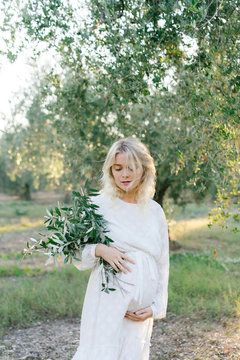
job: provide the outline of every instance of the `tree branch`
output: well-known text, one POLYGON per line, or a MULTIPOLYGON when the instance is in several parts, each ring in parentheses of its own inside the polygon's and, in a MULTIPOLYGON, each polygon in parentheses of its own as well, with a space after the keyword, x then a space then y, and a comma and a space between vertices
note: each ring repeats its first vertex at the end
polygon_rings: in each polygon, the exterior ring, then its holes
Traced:
POLYGON ((98 0, 95 0, 96 4, 100 14, 100 18, 103 23, 107 23, 111 21, 114 21, 119 18, 122 17, 125 7, 124 0, 120 0, 121 4, 121 8, 118 15, 115 18, 113 17, 107 19, 103 8, 101 4, 100 4, 98 0))

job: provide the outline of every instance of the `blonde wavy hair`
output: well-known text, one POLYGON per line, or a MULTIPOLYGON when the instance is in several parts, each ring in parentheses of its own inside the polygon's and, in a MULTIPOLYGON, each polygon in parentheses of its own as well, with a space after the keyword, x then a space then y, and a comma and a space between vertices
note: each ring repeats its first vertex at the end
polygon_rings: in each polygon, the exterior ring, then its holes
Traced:
POLYGON ((147 204, 151 198, 153 198, 155 192, 156 176, 156 171, 153 159, 148 149, 141 141, 136 138, 132 137, 121 139, 113 143, 107 154, 102 170, 102 176, 100 180, 102 187, 101 191, 109 195, 112 200, 116 198, 122 198, 124 191, 117 186, 114 179, 112 172, 112 167, 115 162, 115 158, 118 153, 125 153, 127 156, 127 161, 130 165, 133 170, 134 174, 133 182, 137 180, 136 175, 136 163, 143 171, 141 179, 136 189, 136 199, 138 204, 143 206, 147 204))

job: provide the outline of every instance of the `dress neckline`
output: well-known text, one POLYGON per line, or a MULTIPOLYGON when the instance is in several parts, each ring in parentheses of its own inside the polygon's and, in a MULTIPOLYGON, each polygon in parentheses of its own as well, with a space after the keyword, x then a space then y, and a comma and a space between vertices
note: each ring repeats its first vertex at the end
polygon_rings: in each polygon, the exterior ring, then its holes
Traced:
POLYGON ((119 198, 118 199, 119 201, 126 204, 131 205, 135 205, 135 206, 139 204, 137 203, 131 203, 123 200, 119 198))

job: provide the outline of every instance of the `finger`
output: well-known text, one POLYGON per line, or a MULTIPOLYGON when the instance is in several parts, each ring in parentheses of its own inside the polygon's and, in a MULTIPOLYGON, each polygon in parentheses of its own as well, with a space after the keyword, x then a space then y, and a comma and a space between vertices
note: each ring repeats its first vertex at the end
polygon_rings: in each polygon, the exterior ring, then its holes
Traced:
POLYGON ((128 310, 125 314, 127 317, 135 315, 134 314, 134 313, 129 311, 128 310))
POLYGON ((145 318, 149 316, 149 313, 145 312, 144 313, 138 314, 135 313, 135 316, 141 319, 145 318))
POLYGON ((141 316, 137 315, 134 313, 130 313, 128 314, 131 318, 136 319, 141 319, 141 316))
POLYGON ((147 311, 146 309, 142 309, 135 312, 136 315, 140 315, 148 312, 147 311))
POLYGON ((119 272, 119 270, 117 266, 116 266, 114 262, 111 262, 110 264, 115 271, 118 272, 119 272))
POLYGON ((124 316, 130 320, 135 321, 141 321, 142 319, 134 317, 135 316, 129 315, 124 316))
POLYGON ((130 267, 126 264, 126 262, 121 259, 123 261, 121 263, 124 267, 125 268, 130 272, 132 271, 130 267))
POLYGON ((135 261, 127 256, 127 255, 124 254, 121 256, 130 262, 134 264, 135 264, 135 261))
POLYGON ((130 315, 130 319, 134 321, 139 321, 137 322, 142 321, 143 321, 143 319, 139 317, 135 317, 130 315))
POLYGON ((122 272, 123 270, 123 273, 127 274, 127 272, 121 264, 119 261, 116 265, 122 272))
POLYGON ((147 313, 152 312, 152 308, 149 306, 142 308, 136 311, 135 314, 147 313))

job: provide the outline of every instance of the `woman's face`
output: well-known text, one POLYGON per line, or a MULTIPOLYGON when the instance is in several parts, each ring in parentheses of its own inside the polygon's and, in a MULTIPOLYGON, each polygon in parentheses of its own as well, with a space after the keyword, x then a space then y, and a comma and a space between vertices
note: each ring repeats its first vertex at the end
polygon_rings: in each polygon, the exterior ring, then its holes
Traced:
POLYGON ((132 192, 138 185, 140 183, 143 172, 143 170, 139 167, 137 163, 136 164, 136 177, 135 181, 131 186, 130 184, 134 179, 134 174, 133 170, 127 161, 127 155, 123 152, 116 154, 115 158, 115 162, 112 167, 112 171, 113 177, 117 186, 124 191, 132 192))

